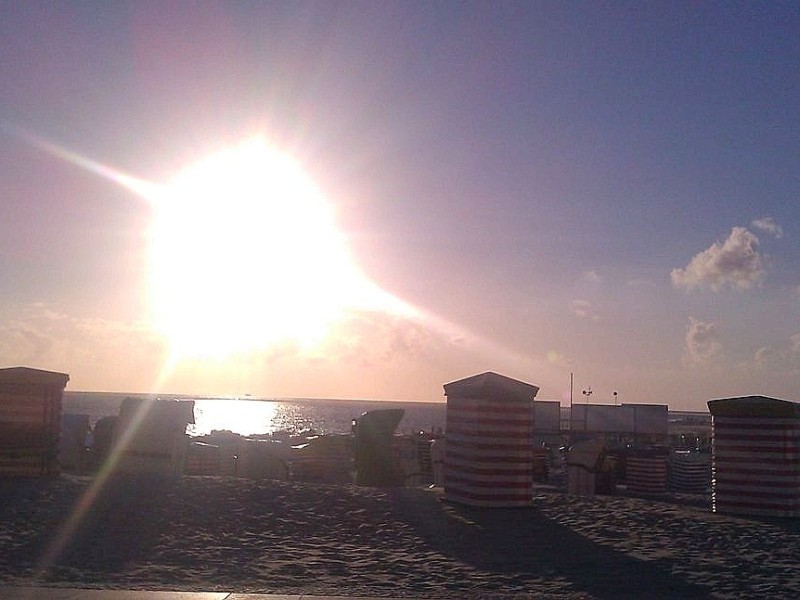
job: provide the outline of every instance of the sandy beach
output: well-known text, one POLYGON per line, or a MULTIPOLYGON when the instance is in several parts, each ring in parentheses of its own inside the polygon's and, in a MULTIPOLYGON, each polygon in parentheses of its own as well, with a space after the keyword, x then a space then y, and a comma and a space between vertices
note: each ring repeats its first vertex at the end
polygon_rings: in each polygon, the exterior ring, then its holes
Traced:
POLYGON ((671 497, 660 501, 607 495, 584 499, 548 490, 539 492, 531 509, 471 509, 441 502, 436 489, 386 489, 203 477, 162 478, 116 477, 95 493, 91 478, 62 476, 54 479, 0 480, 0 584, 172 590, 359 595, 431 598, 546 597, 558 598, 709 597, 732 598, 792 598, 800 596, 800 524, 791 520, 763 520, 710 514, 703 497, 671 497))

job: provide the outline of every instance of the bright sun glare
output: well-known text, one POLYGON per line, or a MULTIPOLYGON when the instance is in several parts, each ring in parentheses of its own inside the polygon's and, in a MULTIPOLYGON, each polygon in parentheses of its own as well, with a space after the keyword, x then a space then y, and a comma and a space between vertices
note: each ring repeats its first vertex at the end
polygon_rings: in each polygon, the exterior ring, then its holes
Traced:
POLYGON ((184 169, 154 200, 155 218, 151 232, 151 289, 158 327, 171 340, 175 356, 222 356, 285 342, 308 346, 322 339, 336 320, 351 307, 383 308, 389 296, 370 283, 350 259, 345 239, 335 223, 332 206, 295 161, 258 138, 220 152, 184 169))

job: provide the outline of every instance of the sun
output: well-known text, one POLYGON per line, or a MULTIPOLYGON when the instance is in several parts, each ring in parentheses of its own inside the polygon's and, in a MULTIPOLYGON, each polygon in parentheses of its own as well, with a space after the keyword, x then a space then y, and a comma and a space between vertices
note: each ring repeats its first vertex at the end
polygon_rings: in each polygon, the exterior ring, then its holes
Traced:
POLYGON ((304 347, 319 341, 348 308, 380 303, 382 294, 355 265, 349 254, 346 239, 337 226, 332 206, 295 160, 258 138, 220 151, 182 170, 159 194, 153 203, 154 218, 150 234, 150 287, 157 328, 170 340, 175 356, 227 356, 233 353, 268 347, 285 341, 304 347))

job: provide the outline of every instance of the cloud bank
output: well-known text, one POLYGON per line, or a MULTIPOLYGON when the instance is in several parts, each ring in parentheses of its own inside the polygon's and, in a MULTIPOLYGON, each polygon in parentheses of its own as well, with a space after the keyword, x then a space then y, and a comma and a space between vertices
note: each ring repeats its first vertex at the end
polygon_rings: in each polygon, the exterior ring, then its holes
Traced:
POLYGON ((0 364, 25 366, 65 372, 71 375, 70 389, 85 389, 93 380, 102 380, 109 389, 136 391, 142 389, 149 391, 168 355, 168 349, 163 340, 139 323, 128 323, 96 318, 75 317, 39 304, 34 304, 3 314, 3 323, 0 327, 0 364))

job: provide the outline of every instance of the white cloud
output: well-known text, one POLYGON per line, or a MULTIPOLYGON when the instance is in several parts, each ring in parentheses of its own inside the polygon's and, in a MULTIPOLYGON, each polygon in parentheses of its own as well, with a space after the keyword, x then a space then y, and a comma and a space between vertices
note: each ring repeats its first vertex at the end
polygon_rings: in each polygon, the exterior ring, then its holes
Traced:
POLYGON ((595 270, 591 270, 583 273, 581 279, 586 282, 598 284, 602 282, 602 278, 595 270))
POLYGON ((752 221, 752 226, 757 229, 765 232, 773 236, 778 239, 782 238, 783 232, 782 227, 774 221, 773 217, 766 217, 752 221))
POLYGON ((705 323, 690 316, 690 320, 685 337, 684 356, 684 363, 688 366, 703 366, 713 362, 721 356, 723 348, 718 331, 714 323, 705 323))
POLYGON ((754 362, 758 368, 776 371, 789 369, 790 370, 800 367, 800 333, 792 335, 787 341, 779 342, 773 346, 767 346, 759 348, 755 353, 754 358, 754 362))
POLYGON ((571 303, 570 307, 573 314, 578 318, 594 320, 599 320, 599 316, 594 311, 590 302, 580 299, 574 299, 571 303))
POLYGON ((574 367, 576 363, 575 359, 554 350, 549 350, 546 354, 547 361, 552 364, 564 367, 574 367))
POLYGON ((780 358, 780 354, 773 347, 767 346, 766 347, 762 347, 757 350, 754 355, 754 360, 757 367, 764 369, 772 367, 780 358))
POLYGON ((759 239, 744 227, 734 227, 729 237, 723 242, 715 242, 712 246, 696 255, 684 269, 672 269, 671 279, 674 286, 690 289, 708 286, 716 292, 727 286, 740 289, 747 289, 761 281, 765 272, 765 263, 764 256, 758 252, 759 239))

